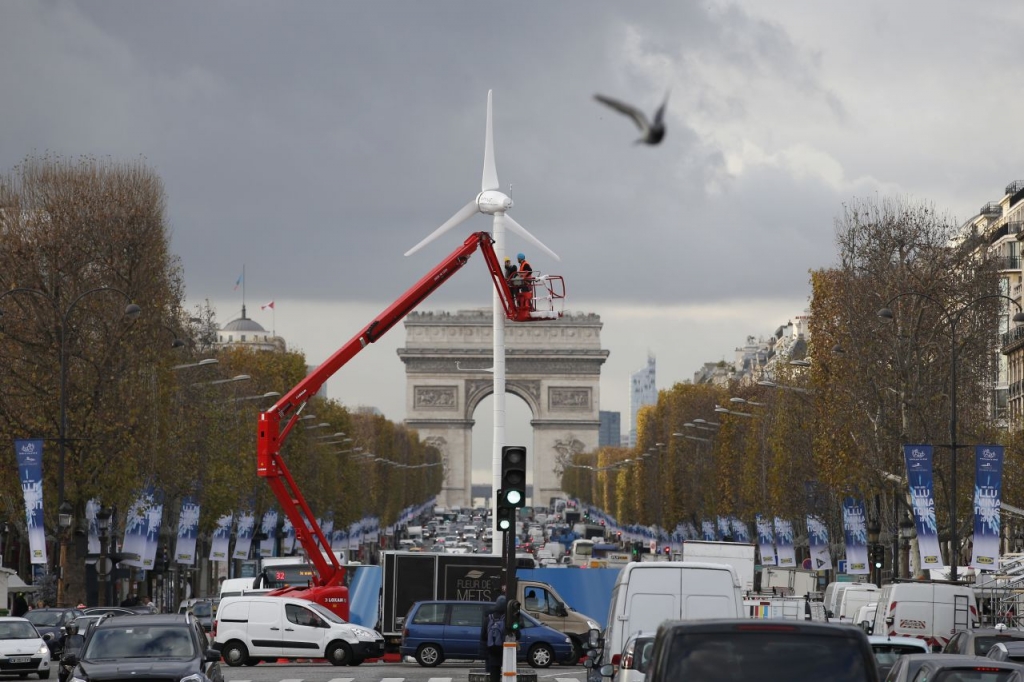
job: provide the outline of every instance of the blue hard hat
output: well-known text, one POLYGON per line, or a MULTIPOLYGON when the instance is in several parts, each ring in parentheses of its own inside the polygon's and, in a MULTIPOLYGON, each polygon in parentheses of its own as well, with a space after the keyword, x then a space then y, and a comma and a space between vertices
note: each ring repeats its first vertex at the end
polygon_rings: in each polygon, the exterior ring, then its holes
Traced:
POLYGON ((517 254, 517 260, 522 261, 526 259, 525 254, 520 252, 520 253, 517 254))

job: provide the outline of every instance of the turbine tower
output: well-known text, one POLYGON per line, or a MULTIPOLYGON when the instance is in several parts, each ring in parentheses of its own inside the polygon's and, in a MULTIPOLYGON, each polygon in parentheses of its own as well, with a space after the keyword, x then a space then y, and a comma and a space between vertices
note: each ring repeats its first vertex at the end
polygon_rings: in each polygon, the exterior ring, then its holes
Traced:
MULTIPOLYGON (((507 213, 513 205, 512 199, 500 191, 494 154, 492 116, 492 91, 488 90, 487 98, 484 161, 481 190, 474 199, 469 202, 447 221, 405 254, 410 256, 446 232, 466 221, 478 213, 493 215, 493 229, 494 249, 500 264, 505 254, 504 236, 505 226, 559 262, 559 256, 531 234, 507 213)), ((493 356, 494 429, 493 438, 492 465, 493 489, 496 493, 500 485, 501 450, 505 443, 505 425, 506 421, 505 394, 506 373, 505 368, 505 321, 503 309, 496 290, 492 292, 493 356)), ((501 556, 503 548, 502 534, 496 527, 496 515, 497 494, 492 496, 492 553, 501 556)))

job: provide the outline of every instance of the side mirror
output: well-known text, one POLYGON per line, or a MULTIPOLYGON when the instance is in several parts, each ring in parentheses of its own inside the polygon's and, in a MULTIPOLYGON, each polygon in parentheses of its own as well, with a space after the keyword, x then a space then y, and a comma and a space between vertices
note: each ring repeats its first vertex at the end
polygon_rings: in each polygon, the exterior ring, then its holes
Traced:
POLYGON ((602 677, 612 677, 614 674, 614 666, 610 664, 607 664, 600 667, 599 671, 602 677))
POLYGON ((221 660, 221 655, 219 651, 212 649, 208 649, 204 651, 204 660, 207 662, 217 662, 221 660))
POLYGON ((568 617, 568 609, 564 603, 560 602, 556 604, 555 610, 557 617, 568 617))
POLYGON ((601 635, 600 630, 594 629, 588 630, 588 637, 587 642, 588 648, 593 649, 600 648, 601 642, 601 635))
POLYGON ((583 663, 584 667, 588 669, 593 668, 594 664, 594 660, 590 658, 586 658, 583 663))
POLYGON ((894 623, 894 616, 889 615, 891 616, 886 617, 885 622, 886 626, 892 626, 894 623))

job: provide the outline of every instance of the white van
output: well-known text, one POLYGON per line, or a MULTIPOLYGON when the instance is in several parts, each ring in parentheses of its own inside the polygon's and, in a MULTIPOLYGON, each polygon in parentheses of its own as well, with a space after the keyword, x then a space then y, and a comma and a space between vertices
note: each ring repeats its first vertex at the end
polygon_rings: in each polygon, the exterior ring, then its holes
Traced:
POLYGON ((854 623, 860 608, 878 600, 881 590, 875 585, 871 583, 853 583, 846 586, 846 589, 842 591, 835 614, 839 622, 848 623, 854 623))
POLYGON ((220 585, 219 596, 222 599, 228 597, 240 596, 247 592, 252 591, 255 579, 251 577, 247 578, 231 578, 223 580, 220 585))
POLYGON ((979 620, 976 598, 971 586, 940 582, 908 581, 886 585, 881 592, 873 626, 873 635, 909 636, 925 639, 932 647, 943 647, 956 632, 977 627, 979 620))
POLYGON ((212 633, 213 647, 221 652, 222 657, 228 665, 235 666, 279 659, 324 658, 334 665, 357 665, 367 658, 380 658, 384 651, 384 640, 380 634, 370 629, 348 623, 323 606, 303 599, 261 596, 226 597, 219 605, 212 633))
POLYGON ((656 631, 659 625, 666 620, 732 619, 746 617, 739 579, 733 567, 723 564, 666 561, 662 562, 631 562, 621 569, 612 592, 609 613, 604 631, 603 662, 617 664, 611 657, 620 655, 627 636, 638 631, 656 631))

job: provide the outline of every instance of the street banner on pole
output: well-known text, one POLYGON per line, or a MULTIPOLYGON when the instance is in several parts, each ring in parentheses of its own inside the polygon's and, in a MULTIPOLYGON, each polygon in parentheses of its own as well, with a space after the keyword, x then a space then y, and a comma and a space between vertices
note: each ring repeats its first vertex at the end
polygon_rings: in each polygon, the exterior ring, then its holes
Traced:
POLYGON ((828 529, 822 521, 811 515, 807 515, 807 524, 811 563, 812 569, 818 571, 829 570, 833 569, 829 548, 828 529))
POLYGON ((843 508, 844 531, 846 548, 847 574, 860 574, 867 575, 870 571, 867 549, 866 514, 863 501, 852 498, 845 498, 843 508))
POLYGON ((750 543, 751 541, 749 530, 746 523, 746 522, 734 517, 731 520, 731 524, 733 539, 735 542, 742 543, 750 543))
POLYGON ((732 530, 730 525, 730 521, 728 517, 718 516, 717 519, 717 540, 732 540, 732 530))
POLYGON ((330 545, 332 551, 341 551, 344 549, 346 540, 344 530, 334 530, 330 537, 330 545))
POLYGON ((776 542, 777 560, 777 565, 784 568, 796 568, 796 561, 794 544, 792 523, 788 520, 775 517, 774 522, 776 542))
POLYGON ((233 523, 233 514, 227 514, 220 517, 217 522, 212 538, 211 543, 210 560, 220 562, 229 561, 230 541, 231 531, 233 523))
POLYGON ((756 517, 756 523, 761 564, 765 566, 772 566, 777 565, 774 546, 774 536, 771 521, 758 514, 756 517))
POLYGON ((148 505, 146 512, 147 517, 145 551, 143 555, 142 566, 145 570, 152 570, 155 565, 162 519, 163 506, 162 499, 162 493, 158 494, 152 486, 148 486, 146 493, 148 505))
POLYGON ((933 492, 932 458, 933 452, 932 445, 904 445, 905 461, 914 519, 918 537, 922 568, 939 568, 943 566, 939 544, 933 492))
POLYGON ((294 550, 296 539, 296 535, 294 526, 289 518, 286 517, 283 524, 283 532, 284 536, 282 544, 282 553, 287 556, 292 554, 294 550))
POLYGON ((333 531, 334 523, 332 514, 327 514, 319 523, 322 533, 329 542, 333 531))
POLYGON ((233 553, 231 559, 244 560, 248 559, 253 537, 255 521, 254 512, 250 511, 243 513, 239 516, 233 553))
POLYGON ((974 502, 975 509, 973 554, 970 566, 986 571, 995 571, 999 569, 1000 539, 1001 484, 1004 447, 996 445, 978 445, 975 450, 976 468, 976 478, 974 502))
POLYGON ((43 449, 43 441, 39 439, 15 439, 15 446, 24 501, 30 553, 30 564, 47 565, 47 560, 43 507, 42 463, 43 449))
POLYGON ((272 509, 265 512, 261 525, 261 532, 265 538, 260 541, 258 551, 260 557, 273 557, 276 543, 276 531, 278 516, 278 512, 272 509))
POLYGON ((124 539, 122 545, 122 552, 137 555, 138 559, 129 558, 122 560, 121 564, 138 568, 142 568, 146 550, 146 542, 149 522, 148 509, 150 501, 147 497, 146 491, 142 491, 129 509, 126 520, 124 539))
MULTIPOLYGON (((87 537, 87 553, 93 555, 99 555, 101 546, 98 532, 97 515, 101 507, 101 503, 99 499, 94 498, 87 501, 85 511, 88 532, 87 537)), ((96 564, 96 558, 91 559, 86 559, 85 563, 91 565, 96 564)))
POLYGON ((702 520, 702 541, 716 541, 715 527, 714 522, 707 520, 702 520))
POLYGON ((187 565, 194 565, 200 510, 199 505, 192 496, 187 496, 181 504, 174 558, 176 563, 187 565))

